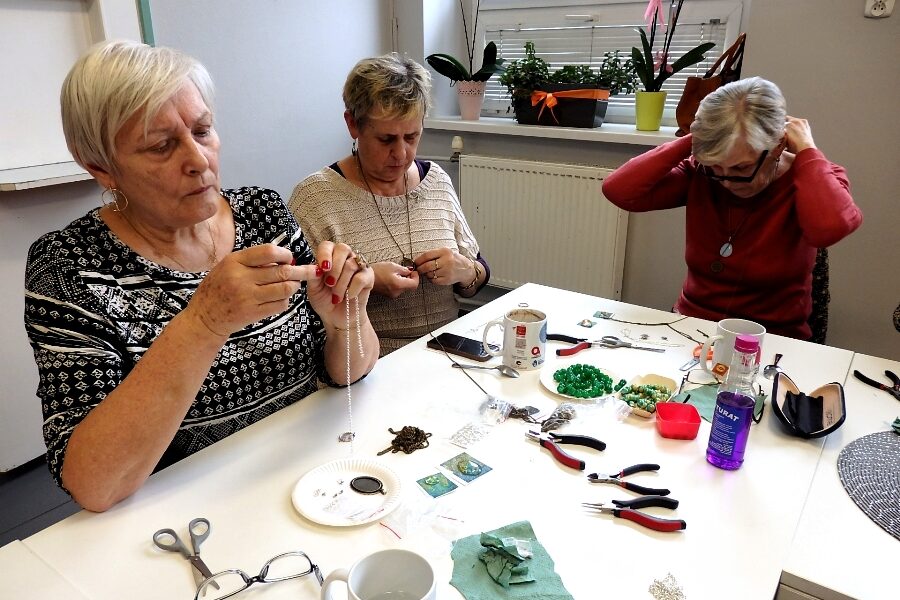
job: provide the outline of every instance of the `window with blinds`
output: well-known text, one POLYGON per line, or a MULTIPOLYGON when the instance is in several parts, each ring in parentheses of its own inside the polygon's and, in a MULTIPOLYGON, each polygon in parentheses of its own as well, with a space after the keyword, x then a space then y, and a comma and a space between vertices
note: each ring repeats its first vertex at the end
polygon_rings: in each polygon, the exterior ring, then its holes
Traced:
MULTIPOLYGON (((570 6, 559 7, 555 15, 551 5, 540 11, 510 9, 490 11, 489 23, 484 28, 484 43, 495 41, 499 54, 507 63, 524 58, 526 41, 534 41, 536 55, 549 63, 551 72, 569 64, 588 65, 597 70, 606 52, 619 50, 621 60, 630 59, 632 47, 641 43, 637 28, 642 27, 649 34, 649 29, 642 19, 646 3, 640 2, 634 7, 640 11, 630 22, 603 23, 603 6, 577 6, 578 16, 569 14, 570 6)), ((716 46, 709 51, 705 60, 670 77, 662 86, 667 93, 665 124, 674 124, 674 110, 678 103, 687 77, 703 75, 723 52, 739 25, 733 22, 729 28, 728 18, 735 19, 735 13, 723 14, 721 10, 713 10, 714 16, 698 15, 694 5, 694 14, 687 16, 682 12, 670 48, 670 63, 702 42, 713 42, 716 46)), ((483 116, 512 116, 509 93, 497 75, 487 82, 483 116)), ((621 94, 610 98, 606 121, 611 122, 634 122, 634 94, 621 94)), ((659 26, 654 51, 662 48, 666 26, 659 26)), ((740 10, 736 18, 740 20, 740 10)))

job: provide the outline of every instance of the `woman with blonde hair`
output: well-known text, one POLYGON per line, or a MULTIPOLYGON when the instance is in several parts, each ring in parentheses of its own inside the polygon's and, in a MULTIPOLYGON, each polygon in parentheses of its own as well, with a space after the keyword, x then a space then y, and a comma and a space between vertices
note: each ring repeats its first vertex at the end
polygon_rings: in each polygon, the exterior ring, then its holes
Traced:
POLYGON ((301 181, 296 187, 288 204, 310 241, 344 241, 365 254, 374 270, 375 282, 368 312, 380 340, 383 355, 457 318, 459 307, 455 294, 465 297, 472 296, 488 282, 490 270, 467 223, 448 175, 435 163, 415 159, 429 103, 430 76, 427 70, 411 59, 394 54, 361 60, 348 75, 343 91, 344 119, 353 141, 351 154, 301 181))

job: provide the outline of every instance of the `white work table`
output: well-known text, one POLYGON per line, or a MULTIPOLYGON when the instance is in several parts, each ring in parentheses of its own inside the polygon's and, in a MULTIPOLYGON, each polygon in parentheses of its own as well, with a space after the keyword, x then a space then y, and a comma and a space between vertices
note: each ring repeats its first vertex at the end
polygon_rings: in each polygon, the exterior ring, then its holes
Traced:
MULTIPOLYGON (((632 416, 620 423, 600 409, 580 406, 578 418, 559 432, 590 435, 608 443, 605 451, 565 447, 588 464, 583 473, 565 467, 523 434, 531 426, 518 420, 506 420, 468 451, 494 471, 434 502, 419 489, 414 480, 435 472, 439 464, 463 451, 447 439, 464 424, 477 421, 484 396, 442 353, 426 349, 423 338, 380 361, 372 373, 353 387, 354 457, 370 458, 391 443, 389 429, 413 425, 432 433, 429 448, 410 454, 387 454, 379 458, 401 477, 403 504, 379 523, 349 527, 331 527, 309 522, 294 509, 290 495, 300 476, 334 459, 350 457, 350 446, 336 441, 347 428, 346 391, 325 389, 151 477, 140 491, 104 514, 81 512, 24 540, 28 548, 90 598, 190 598, 195 587, 189 565, 179 555, 160 551, 150 542, 153 531, 170 526, 185 537, 188 520, 201 516, 210 519, 213 531, 202 547, 202 556, 213 572, 237 567, 254 576, 265 561, 282 551, 303 550, 327 573, 379 548, 400 546, 425 554, 437 568, 439 600, 462 597, 451 585, 450 540, 528 519, 573 598, 647 598, 650 584, 672 572, 688 598, 771 599, 798 550, 797 524, 808 521, 803 513, 824 442, 787 436, 768 407, 761 423, 752 427, 744 466, 733 473, 710 466, 704 458, 710 427, 704 420, 695 441, 661 439, 652 421, 632 416), (680 503, 678 510, 644 509, 661 517, 685 519, 688 529, 675 533, 656 533, 625 520, 583 511, 580 504, 635 496, 615 486, 589 484, 586 472, 614 472, 643 461, 661 464, 658 474, 639 473, 628 478, 635 483, 668 488, 680 503)), ((529 283, 447 326, 446 330, 478 338, 483 324, 524 302, 549 314, 548 331, 598 338, 604 335, 666 337, 666 353, 594 348, 561 360, 551 354, 564 344, 548 342, 548 370, 582 361, 602 366, 623 379, 654 372, 679 382, 695 344, 667 328, 603 321, 588 330, 576 324, 601 309, 624 321, 671 322, 677 315, 529 283)), ((765 365, 777 351, 785 355, 780 364, 803 390, 847 378, 853 353, 767 334, 763 347, 765 365)), ((551 409, 564 399, 542 387, 538 372, 526 372, 518 379, 501 378, 494 372, 469 371, 487 392, 518 405, 551 409)), ((313 578, 257 586, 243 594, 269 598, 315 598, 320 590, 313 578)), ((695 338, 714 333, 714 323, 688 318, 674 326, 695 338)), ((857 388, 847 394, 850 416, 842 430, 846 444, 857 388)), ((861 512, 856 520, 877 529, 861 512)), ((869 573, 851 572, 846 577, 865 578, 869 573)), ((832 537, 829 546, 847 550, 832 537)), ((822 529, 833 525, 831 519, 822 518, 822 529)), ((882 393, 870 388, 861 390, 866 395, 882 393)))
POLYGON ((897 570, 900 565, 900 542, 885 531, 860 510, 846 492, 839 478, 837 467, 838 455, 845 446, 858 438, 876 432, 890 430, 892 421, 900 415, 900 402, 887 393, 865 384, 853 377, 852 371, 857 370, 876 380, 890 384, 883 372, 887 369, 900 374, 900 363, 881 358, 857 354, 854 358, 845 385, 847 417, 845 424, 827 438, 784 570, 779 599, 804 598, 809 596, 790 595, 796 590, 823 600, 886 600, 900 597, 897 570))
POLYGON ((21 541, 16 540, 0 548, 0 598, 7 599, 52 600, 82 600, 86 598, 56 571, 34 553, 21 541))

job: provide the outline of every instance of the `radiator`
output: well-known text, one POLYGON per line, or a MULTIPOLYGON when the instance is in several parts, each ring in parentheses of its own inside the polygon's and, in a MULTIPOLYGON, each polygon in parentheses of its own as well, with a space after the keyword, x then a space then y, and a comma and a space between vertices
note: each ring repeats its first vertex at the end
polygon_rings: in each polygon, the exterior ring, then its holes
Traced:
POLYGON ((614 206, 602 196, 601 183, 610 170, 596 167, 526 161, 469 155, 460 157, 460 199, 465 216, 491 269, 491 285, 512 289, 528 281, 613 299, 620 299, 628 214, 614 206))

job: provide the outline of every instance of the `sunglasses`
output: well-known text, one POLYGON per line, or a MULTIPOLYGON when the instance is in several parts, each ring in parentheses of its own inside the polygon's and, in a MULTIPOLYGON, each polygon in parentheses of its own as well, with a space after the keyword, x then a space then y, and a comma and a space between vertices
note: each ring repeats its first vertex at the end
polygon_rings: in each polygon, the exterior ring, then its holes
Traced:
POLYGON ((768 150, 764 150, 761 154, 752 173, 746 176, 739 176, 719 175, 713 172, 711 167, 701 164, 699 168, 700 172, 708 178, 715 181, 725 181, 737 183, 749 183, 753 180, 761 168, 768 154, 768 150))

